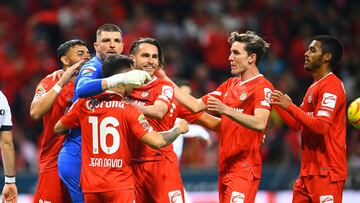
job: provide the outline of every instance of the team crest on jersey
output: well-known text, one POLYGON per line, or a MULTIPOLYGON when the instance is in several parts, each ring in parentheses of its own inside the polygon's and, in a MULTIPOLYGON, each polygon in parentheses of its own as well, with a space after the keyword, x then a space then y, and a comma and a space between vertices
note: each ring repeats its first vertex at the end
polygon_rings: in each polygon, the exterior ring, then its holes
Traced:
POLYGON ((245 198, 245 194, 239 192, 233 191, 231 195, 230 202, 231 203, 243 203, 245 198))
POLYGON ((334 203, 334 200, 333 195, 324 195, 320 196, 320 203, 334 203))
POLYGON ((310 95, 308 97, 308 103, 311 103, 312 101, 313 96, 311 92, 310 95))
POLYGON ((247 98, 247 94, 248 93, 245 92, 241 93, 240 98, 241 101, 243 101, 247 98))
POLYGON ((84 76, 92 76, 92 75, 96 70, 96 68, 91 66, 86 67, 83 71, 82 69, 81 75, 84 76))
POLYGON ((141 95, 141 97, 146 97, 150 94, 149 93, 148 91, 144 91, 141 95))
POLYGON ((175 191, 171 191, 168 193, 169 201, 171 203, 183 203, 182 195, 180 190, 173 190, 175 191))
POLYGON ((333 94, 329 93, 324 93, 321 105, 325 107, 334 108, 336 103, 337 96, 333 94))

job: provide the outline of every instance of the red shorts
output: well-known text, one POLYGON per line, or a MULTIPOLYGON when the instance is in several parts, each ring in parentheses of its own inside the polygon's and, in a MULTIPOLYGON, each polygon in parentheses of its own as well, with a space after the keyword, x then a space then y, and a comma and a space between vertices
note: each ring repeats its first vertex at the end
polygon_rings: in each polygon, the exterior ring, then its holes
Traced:
POLYGON ((58 170, 57 169, 55 170, 49 171, 39 174, 38 183, 36 191, 34 195, 34 203, 44 202, 59 203, 66 203, 71 202, 71 199, 69 194, 65 186, 60 179, 58 174, 58 170))
POLYGON ((112 202, 131 203, 135 203, 135 192, 133 189, 129 189, 127 190, 123 190, 107 192, 91 193, 84 193, 84 197, 85 203, 95 203, 112 202))
POLYGON ((181 179, 178 163, 176 160, 172 162, 166 158, 158 161, 133 162, 133 168, 135 180, 135 184, 136 200, 137 203, 146 203, 150 202, 165 203, 169 202, 172 203, 183 203, 184 196, 183 185, 181 179))
POLYGON ((252 169, 250 168, 239 169, 234 172, 223 173, 219 175, 219 202, 222 203, 251 203, 255 202, 256 193, 257 193, 260 182, 260 179, 255 177, 252 169))
POLYGON ((293 203, 308 202, 325 202, 342 203, 342 193, 344 186, 345 181, 339 181, 331 182, 330 176, 307 176, 305 177, 298 177, 294 185, 293 190, 293 203))

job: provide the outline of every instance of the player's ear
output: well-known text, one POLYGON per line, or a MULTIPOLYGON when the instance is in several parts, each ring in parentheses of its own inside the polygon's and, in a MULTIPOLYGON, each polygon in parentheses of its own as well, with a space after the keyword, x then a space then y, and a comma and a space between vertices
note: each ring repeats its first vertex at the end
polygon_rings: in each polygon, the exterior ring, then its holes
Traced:
POLYGON ((257 58, 255 53, 254 53, 250 54, 250 55, 248 59, 249 64, 252 64, 256 62, 256 58, 257 58))
POLYGON ((323 62, 326 63, 330 63, 330 62, 332 58, 332 54, 331 53, 328 53, 324 54, 323 58, 323 62))
POLYGON ((94 44, 94 48, 97 54, 98 53, 99 53, 98 47, 98 43, 97 42, 94 42, 93 46, 94 44))
POLYGON ((66 56, 62 56, 60 59, 60 60, 62 63, 63 64, 66 66, 69 66, 70 64, 70 63, 67 57, 66 56))

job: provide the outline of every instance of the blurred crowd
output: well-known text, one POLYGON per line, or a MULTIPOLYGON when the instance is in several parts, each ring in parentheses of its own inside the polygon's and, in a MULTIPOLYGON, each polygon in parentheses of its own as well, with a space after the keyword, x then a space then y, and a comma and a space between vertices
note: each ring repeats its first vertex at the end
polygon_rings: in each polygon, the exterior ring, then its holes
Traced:
MULTIPOLYGON (((328 34, 338 37, 343 43, 345 51, 340 67, 334 67, 334 71, 344 81, 348 102, 360 97, 360 12, 360 2, 355 0, 255 0, 251 1, 237 0, 105 0, 2 0, 0 4, 0 88, 7 97, 12 108, 17 159, 16 163, 18 172, 37 171, 37 143, 41 140, 40 136, 42 123, 31 120, 29 116, 29 108, 36 85, 43 77, 59 68, 56 49, 62 42, 75 38, 79 38, 87 42, 89 49, 93 51, 92 45, 95 40, 95 32, 99 25, 109 22, 119 25, 123 32, 126 55, 133 40, 147 36, 157 38, 163 47, 166 59, 166 71, 173 79, 187 79, 192 87, 194 96, 199 97, 213 90, 230 75, 228 58, 229 52, 228 36, 233 31, 241 31, 252 30, 265 38, 271 45, 270 49, 260 65, 260 71, 279 89, 287 93, 296 104, 300 104, 307 88, 312 82, 311 74, 306 73, 303 68, 304 54, 313 36, 319 34, 328 34)), ((264 164, 273 166, 284 173, 290 166, 299 164, 300 139, 299 133, 291 131, 273 111, 265 142, 262 147, 264 164)), ((195 169, 204 170, 217 168, 217 156, 216 135, 212 133, 214 144, 208 148, 206 143, 193 138, 186 140, 181 166, 185 169, 195 169)), ((350 178, 347 187, 360 188, 360 142, 360 131, 348 126, 347 141, 350 178)))

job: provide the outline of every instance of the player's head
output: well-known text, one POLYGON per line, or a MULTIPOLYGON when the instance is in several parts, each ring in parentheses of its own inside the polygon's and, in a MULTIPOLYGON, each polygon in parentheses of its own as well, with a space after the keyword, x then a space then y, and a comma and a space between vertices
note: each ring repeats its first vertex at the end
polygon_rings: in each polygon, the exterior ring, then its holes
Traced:
POLYGON ((62 68, 66 69, 81 60, 89 60, 90 58, 90 53, 87 47, 87 44, 83 41, 78 39, 74 39, 65 42, 60 45, 57 49, 57 55, 60 62, 62 68))
POLYGON ((162 68, 165 66, 165 62, 162 49, 158 41, 152 38, 140 38, 140 39, 134 42, 133 43, 130 49, 130 55, 129 55, 134 61, 135 70, 136 69, 143 70, 147 72, 152 76, 153 76, 158 68, 162 68))
MULTIPOLYGON (((104 77, 108 77, 119 73, 122 73, 130 71, 133 69, 134 63, 128 56, 122 55, 112 55, 108 57, 107 57, 103 63, 102 68, 103 75, 104 77)), ((128 86, 124 86, 124 90, 123 88, 125 94, 129 94, 132 91, 133 87, 128 86)))
POLYGON ((340 60, 342 56, 343 51, 343 47, 340 41, 337 39, 331 36, 325 35, 321 35, 314 37, 313 40, 309 46, 309 49, 306 51, 305 56, 305 61, 304 66, 305 70, 312 72, 313 71, 317 69, 323 65, 325 65, 330 68, 332 68, 337 65, 340 60))
POLYGON ((231 65, 231 70, 232 74, 240 74, 250 66, 255 66, 256 68, 259 64, 261 59, 270 45, 253 31, 247 31, 246 33, 232 32, 228 40, 231 45, 229 60, 231 65))
POLYGON ((112 55, 121 54, 123 50, 122 34, 121 30, 118 26, 113 24, 107 23, 108 24, 104 24, 99 27, 96 33, 96 41, 94 45, 96 51, 96 55, 102 59, 103 60, 105 60, 107 56, 112 55))

